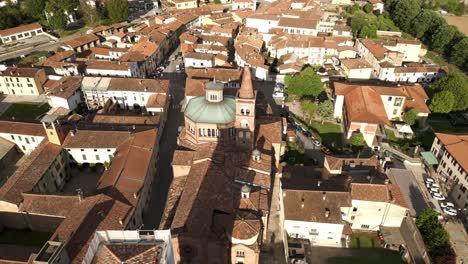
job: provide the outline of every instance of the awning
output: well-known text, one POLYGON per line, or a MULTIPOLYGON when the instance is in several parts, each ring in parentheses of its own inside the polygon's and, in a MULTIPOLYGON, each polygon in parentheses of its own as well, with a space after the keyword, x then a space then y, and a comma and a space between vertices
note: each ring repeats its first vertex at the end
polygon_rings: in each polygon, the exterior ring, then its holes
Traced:
POLYGON ((400 124, 396 124, 396 127, 399 133, 404 133, 413 134, 413 132, 410 126, 406 124, 402 125, 400 124))
POLYGON ((428 151, 426 152, 421 152, 421 154, 426 163, 430 165, 435 165, 439 164, 436 158, 433 154, 432 152, 428 151))

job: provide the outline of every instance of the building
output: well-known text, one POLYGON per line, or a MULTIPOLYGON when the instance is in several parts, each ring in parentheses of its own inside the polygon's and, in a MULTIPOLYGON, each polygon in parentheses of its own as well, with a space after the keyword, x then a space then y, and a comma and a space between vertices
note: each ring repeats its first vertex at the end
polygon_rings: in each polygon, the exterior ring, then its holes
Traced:
POLYGON ((268 215, 268 194, 271 187, 271 174, 283 152, 281 119, 273 117, 266 117, 260 100, 253 88, 250 69, 246 66, 243 71, 241 87, 234 97, 224 94, 223 84, 215 81, 206 82, 205 94, 191 99, 185 110, 185 126, 178 139, 181 148, 175 151, 172 163, 174 175, 160 227, 164 229, 171 228, 176 261, 193 261, 207 263, 214 262, 231 263, 258 263, 261 243, 265 238, 268 215))
POLYGON ((351 206, 342 208, 345 213, 343 215, 343 219, 348 222, 353 230, 358 230, 375 231, 379 230, 381 226, 390 227, 400 227, 403 220, 408 214, 408 207, 404 198, 398 186, 390 184, 373 184, 351 183, 351 206))
POLYGON ((91 76, 96 76, 119 77, 142 77, 142 72, 138 66, 137 62, 108 61, 104 60, 92 60, 85 62, 85 74, 91 76))
POLYGON ((334 117, 344 121, 346 129, 346 137, 349 139, 356 132, 362 132, 368 146, 376 146, 375 136, 379 134, 379 127, 382 125, 392 126, 390 120, 401 120, 402 115, 409 109, 416 109, 418 112, 419 122, 424 122, 430 112, 426 104, 428 97, 421 85, 396 86, 386 85, 367 85, 349 84, 338 82, 334 82, 335 104, 334 117))
POLYGON ((250 9, 254 11, 256 10, 256 0, 232 0, 231 5, 231 10, 246 9, 250 9))
POLYGON ((43 30, 41 25, 38 23, 31 23, 33 24, 22 25, 17 27, 1 30, 0 31, 0 36, 1 42, 5 44, 29 38, 31 38, 37 35, 43 34, 43 30))
POLYGON ((46 92, 49 104, 52 108, 58 107, 62 107, 72 111, 78 108, 83 101, 83 96, 81 91, 81 87, 82 77, 65 76, 57 80, 51 80, 47 81, 52 83, 48 88, 46 92))
POLYGON ((94 34, 85 34, 87 35, 80 36, 70 40, 64 42, 64 48, 68 50, 72 50, 78 53, 88 50, 99 45, 100 43, 100 39, 94 34))
POLYGON ((30 153, 38 147, 46 137, 46 134, 41 124, 25 123, 20 122, 0 121, 0 137, 6 140, 15 144, 18 150, 26 154, 30 153))
POLYGON ((171 1, 174 5, 175 4, 176 9, 186 9, 197 8, 198 6, 198 1, 196 0, 173 0, 171 1))
POLYGON ((290 238, 297 238, 309 240, 312 246, 343 247, 347 247, 348 236, 352 233, 349 224, 341 217, 347 212, 342 209, 351 206, 351 197, 349 192, 330 192, 299 190, 283 190, 282 198, 283 202, 284 218, 284 229, 290 238))
POLYGON ((166 264, 175 264, 170 230, 104 230, 96 232, 93 239, 89 247, 83 262, 85 264, 97 263, 102 264, 106 263, 123 262, 129 263, 130 262, 155 263, 166 264))
POLYGON ((184 59, 184 63, 186 67, 201 68, 210 68, 215 66, 215 60, 214 62, 215 55, 213 54, 204 53, 190 52, 185 52, 183 55, 184 59))
POLYGON ((340 61, 342 70, 343 70, 345 76, 349 79, 367 80, 371 78, 374 69, 373 69, 372 65, 365 60, 361 58, 356 58, 352 59, 341 59, 340 61))
POLYGON ((29 68, 7 67, 5 70, 0 72, 0 93, 6 94, 17 95, 40 95, 45 91, 43 86, 47 79, 46 73, 43 69, 35 68, 29 68))
POLYGON ((446 182, 447 193, 450 195, 454 203, 460 208, 468 208, 468 195, 466 191, 468 187, 468 160, 466 154, 466 150, 468 146, 468 135, 460 134, 453 134, 435 133, 436 136, 432 145, 431 151, 439 163, 436 170, 446 182))
POLYGON ((84 94, 85 101, 89 109, 94 109, 102 107, 109 101, 116 104, 121 109, 141 109, 151 114, 164 113, 167 109, 169 81, 167 80, 141 79, 98 77, 83 77, 82 90, 84 94))

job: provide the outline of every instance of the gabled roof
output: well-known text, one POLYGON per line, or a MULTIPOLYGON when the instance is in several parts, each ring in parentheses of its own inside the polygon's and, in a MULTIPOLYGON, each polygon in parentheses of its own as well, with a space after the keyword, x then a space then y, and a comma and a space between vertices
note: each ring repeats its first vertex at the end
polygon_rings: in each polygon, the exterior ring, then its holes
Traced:
POLYGON ((398 205, 402 207, 408 208, 405 200, 398 186, 391 184, 371 184, 351 183, 351 198, 354 200, 370 201, 377 202, 385 202, 394 204, 398 205))
POLYGON ((30 31, 38 29, 42 29, 42 26, 38 23, 31 23, 33 24, 22 25, 17 27, 0 30, 0 35, 1 37, 5 37, 11 35, 24 32, 30 31))
POLYGON ((435 133, 436 137, 444 144, 445 148, 453 157, 468 174, 468 157, 467 153, 468 149, 468 134, 457 134, 435 133))

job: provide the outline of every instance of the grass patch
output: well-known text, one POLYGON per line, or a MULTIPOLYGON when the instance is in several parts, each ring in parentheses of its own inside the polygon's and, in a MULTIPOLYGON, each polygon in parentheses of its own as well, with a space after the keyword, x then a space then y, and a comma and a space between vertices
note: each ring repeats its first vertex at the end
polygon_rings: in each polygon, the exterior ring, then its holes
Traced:
POLYGON ((416 157, 415 152, 414 154, 415 148, 418 145, 422 147, 426 150, 430 150, 434 139, 434 134, 429 130, 421 132, 414 131, 415 135, 413 138, 397 138, 395 135, 393 130, 385 128, 385 133, 387 137, 389 145, 411 157, 416 157))
POLYGON ((310 121, 312 122, 306 123, 307 127, 314 132, 314 136, 316 137, 325 145, 332 148, 340 148, 343 146, 341 129, 339 125, 330 123, 325 121, 323 124, 319 122, 315 121, 310 121))
POLYGON ((444 66, 448 66, 449 72, 456 72, 466 77, 465 73, 462 71, 457 67, 453 65, 448 63, 443 57, 436 53, 432 51, 427 51, 426 56, 426 57, 430 59, 440 66, 442 67, 444 66))
POLYGON ((376 236, 371 236, 373 235, 365 233, 359 234, 360 233, 351 235, 351 240, 350 247, 353 248, 381 248, 380 243, 376 236))
POLYGON ((83 27, 79 28, 66 30, 61 31, 60 34, 61 37, 66 37, 72 35, 81 33, 85 33, 88 29, 87 27, 83 27))
POLYGON ((46 103, 41 104, 27 103, 15 103, 10 106, 0 117, 2 119, 9 120, 13 119, 19 121, 32 121, 36 119, 40 115, 46 112, 50 109, 49 105, 46 103))
POLYGON ((328 264, 373 264, 377 263, 382 264, 390 264, 403 263, 399 254, 400 252, 383 249, 350 249, 351 256, 340 256, 328 258, 326 262, 328 264))
POLYGON ((304 154, 304 150, 295 142, 287 142, 286 150, 284 155, 284 159, 287 163, 291 165, 300 164, 309 165, 313 165, 313 161, 304 154))
POLYGON ((28 246, 41 248, 47 240, 49 240, 53 233, 24 230, 20 230, 6 229, 0 233, 0 244, 11 244, 23 246, 28 246))

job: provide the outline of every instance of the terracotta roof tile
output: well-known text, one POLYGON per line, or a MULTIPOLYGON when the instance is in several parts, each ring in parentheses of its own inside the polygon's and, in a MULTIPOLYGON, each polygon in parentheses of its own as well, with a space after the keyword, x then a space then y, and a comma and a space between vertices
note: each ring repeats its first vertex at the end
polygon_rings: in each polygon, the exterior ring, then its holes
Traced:
POLYGON ((1 121, 0 119, 0 133, 15 134, 25 135, 36 136, 40 136, 45 137, 46 135, 45 130, 42 124, 28 123, 12 121, 1 121))
POLYGON ((33 23, 31 24, 23 25, 15 27, 2 30, 0 30, 0 36, 4 37, 15 34, 23 32, 30 31, 38 29, 42 29, 42 26, 38 23, 33 23))
POLYGON ((65 44, 73 48, 76 48, 83 45, 97 41, 99 41, 99 39, 96 35, 92 34, 88 34, 81 36, 65 42, 65 44))
POLYGON ((468 147, 468 135, 464 134, 454 134, 436 133, 436 137, 444 144, 445 148, 453 157, 459 164, 464 170, 468 172, 468 157, 467 153, 468 147))

